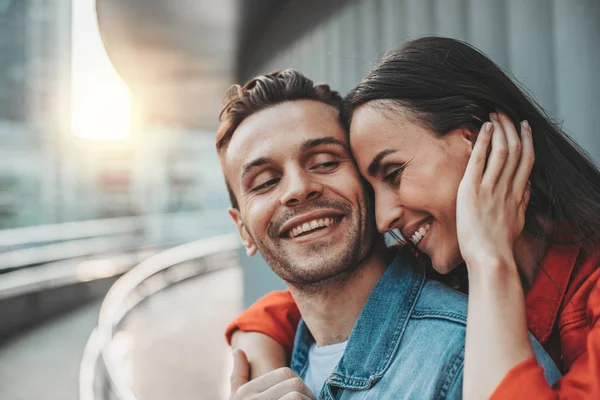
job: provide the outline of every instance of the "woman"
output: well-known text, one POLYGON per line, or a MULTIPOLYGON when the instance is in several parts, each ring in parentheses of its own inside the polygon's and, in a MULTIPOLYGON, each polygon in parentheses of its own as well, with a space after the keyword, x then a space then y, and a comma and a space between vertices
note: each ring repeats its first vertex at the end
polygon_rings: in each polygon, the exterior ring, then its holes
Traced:
MULTIPOLYGON (((466 398, 538 398, 571 397, 600 398, 600 284, 598 234, 600 230, 600 171, 585 155, 491 60, 467 44, 446 38, 424 38, 410 42, 383 58, 347 97, 343 116, 349 127, 351 147, 361 172, 374 189, 377 226, 382 233, 398 228, 438 273, 447 274, 466 263, 470 293, 463 390, 466 398), (566 375, 553 389, 547 385, 533 355, 527 336, 528 327, 566 375), (520 139, 514 127, 521 120, 525 121, 520 139), (488 146, 492 151, 487 160, 488 146)), ((228 329, 228 336, 235 331, 234 346, 254 353, 255 373, 283 365, 299 315, 288 292, 269 294, 239 317, 228 329)))

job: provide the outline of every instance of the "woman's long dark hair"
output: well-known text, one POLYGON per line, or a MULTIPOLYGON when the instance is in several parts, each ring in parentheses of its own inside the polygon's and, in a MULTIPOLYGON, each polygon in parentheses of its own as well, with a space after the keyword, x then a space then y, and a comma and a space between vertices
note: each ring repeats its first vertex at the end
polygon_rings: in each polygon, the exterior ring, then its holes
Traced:
POLYGON ((586 247, 597 245, 600 228, 600 171, 587 154, 565 134, 537 104, 490 59, 469 44, 453 39, 438 37, 426 37, 409 42, 383 57, 346 97, 342 117, 349 128, 353 113, 359 106, 372 101, 375 107, 397 106, 424 127, 441 136, 454 129, 466 127, 477 133, 484 122, 489 120, 489 113, 499 111, 506 113, 517 126, 521 120, 528 120, 532 128, 536 160, 530 178, 531 199, 526 214, 525 230, 551 243, 563 242, 580 242, 586 247), (551 223, 552 229, 543 229, 537 222, 537 216, 541 216, 551 223))

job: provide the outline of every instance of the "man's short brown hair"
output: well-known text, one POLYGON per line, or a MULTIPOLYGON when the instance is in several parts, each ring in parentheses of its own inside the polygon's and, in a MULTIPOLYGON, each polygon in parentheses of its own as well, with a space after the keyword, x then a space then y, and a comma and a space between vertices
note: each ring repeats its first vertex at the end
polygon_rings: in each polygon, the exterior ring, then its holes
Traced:
MULTIPOLYGON (((291 69, 287 69, 269 74, 256 77, 249 81, 244 86, 234 85, 226 92, 225 103, 219 117, 221 123, 216 135, 216 147, 223 166, 223 155, 237 128, 246 118, 259 111, 285 102, 299 100, 316 100, 340 110, 342 99, 337 91, 332 91, 327 84, 315 85, 313 81, 309 79, 299 72, 291 69)), ((238 202, 226 178, 226 181, 232 206, 238 209, 238 202)))

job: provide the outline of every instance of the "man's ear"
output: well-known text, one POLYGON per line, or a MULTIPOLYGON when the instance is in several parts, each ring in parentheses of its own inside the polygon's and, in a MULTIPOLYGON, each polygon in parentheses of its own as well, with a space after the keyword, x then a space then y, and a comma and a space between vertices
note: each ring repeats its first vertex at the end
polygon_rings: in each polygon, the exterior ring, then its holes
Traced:
POLYGON ((246 249, 247 255, 251 257, 255 255, 257 251, 257 247, 253 239, 249 233, 241 217, 240 211, 234 208, 229 208, 228 211, 233 220, 235 224, 243 244, 246 249))

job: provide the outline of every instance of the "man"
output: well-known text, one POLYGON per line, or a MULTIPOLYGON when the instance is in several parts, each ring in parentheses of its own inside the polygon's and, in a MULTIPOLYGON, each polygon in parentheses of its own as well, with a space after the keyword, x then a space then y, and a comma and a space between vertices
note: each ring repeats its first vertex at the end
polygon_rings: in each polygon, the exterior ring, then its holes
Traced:
MULTIPOLYGON (((339 120, 340 96, 325 85, 314 86, 312 81, 295 71, 285 71, 255 78, 243 87, 234 86, 229 95, 230 101, 222 113, 223 120, 217 136, 217 148, 232 203, 230 212, 249 256, 260 251, 267 263, 286 282, 302 315, 291 360, 291 368, 273 371, 243 385, 235 392, 234 399, 329 398, 461 398, 466 312, 466 297, 436 282, 426 280, 422 269, 388 250, 374 226, 372 197, 357 170, 349 150, 347 134, 339 120)), ((560 374, 538 343, 533 343, 542 365, 547 367, 547 378, 553 382, 560 374)))

